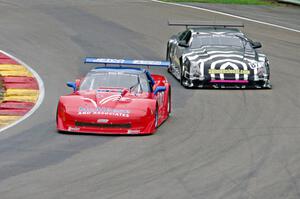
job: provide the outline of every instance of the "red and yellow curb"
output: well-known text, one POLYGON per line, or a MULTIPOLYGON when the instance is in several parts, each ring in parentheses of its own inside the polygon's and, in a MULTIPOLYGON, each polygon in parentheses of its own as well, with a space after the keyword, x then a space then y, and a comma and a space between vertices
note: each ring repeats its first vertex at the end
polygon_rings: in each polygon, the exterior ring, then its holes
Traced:
POLYGON ((0 128, 8 125, 18 120, 32 109, 37 101, 39 97, 39 89, 38 82, 30 70, 25 66, 20 63, 15 59, 1 52, 0 53, 0 87, 1 91, 0 100, 0 128))

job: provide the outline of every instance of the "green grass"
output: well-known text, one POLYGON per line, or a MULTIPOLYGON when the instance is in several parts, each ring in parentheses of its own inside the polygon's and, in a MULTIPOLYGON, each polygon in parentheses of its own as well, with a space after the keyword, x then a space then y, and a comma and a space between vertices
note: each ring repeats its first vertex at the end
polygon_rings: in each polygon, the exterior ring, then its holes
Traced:
POLYGON ((214 3, 231 4, 240 4, 257 5, 271 5, 272 3, 271 1, 261 0, 163 0, 161 1, 170 2, 193 3, 214 3))

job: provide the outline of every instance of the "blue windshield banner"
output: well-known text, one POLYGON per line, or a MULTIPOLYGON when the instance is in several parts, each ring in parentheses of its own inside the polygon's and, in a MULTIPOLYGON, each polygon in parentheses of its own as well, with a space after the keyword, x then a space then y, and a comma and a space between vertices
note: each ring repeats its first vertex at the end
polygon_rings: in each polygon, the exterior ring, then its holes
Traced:
POLYGON ((166 61, 156 61, 142 60, 138 60, 120 59, 102 58, 86 57, 84 63, 87 63, 101 64, 108 65, 118 65, 123 66, 121 65, 144 66, 151 66, 164 67, 168 67, 170 64, 170 62, 166 61))

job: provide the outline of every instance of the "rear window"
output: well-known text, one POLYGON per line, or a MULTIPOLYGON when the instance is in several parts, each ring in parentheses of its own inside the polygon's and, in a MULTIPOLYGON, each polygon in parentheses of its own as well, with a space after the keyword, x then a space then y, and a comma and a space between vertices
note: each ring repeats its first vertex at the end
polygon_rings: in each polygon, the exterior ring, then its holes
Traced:
POLYGON ((233 36, 229 36, 211 35, 207 36, 195 35, 192 42, 191 47, 192 48, 199 48, 203 46, 230 46, 243 47, 243 43, 241 39, 237 37, 233 36))

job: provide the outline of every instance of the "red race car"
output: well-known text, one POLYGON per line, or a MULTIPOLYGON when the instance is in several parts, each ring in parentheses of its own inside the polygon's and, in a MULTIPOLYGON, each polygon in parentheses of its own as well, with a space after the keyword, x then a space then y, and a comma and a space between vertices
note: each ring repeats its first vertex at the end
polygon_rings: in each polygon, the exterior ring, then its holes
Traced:
POLYGON ((73 93, 60 97, 57 109, 57 115, 56 119, 57 125, 57 130, 63 132, 89 133, 104 134, 152 134, 168 117, 171 111, 171 87, 167 80, 164 76, 150 73, 149 71, 142 68, 131 66, 155 66, 168 67, 170 62, 160 61, 128 60, 96 58, 86 58, 84 63, 95 63, 103 65, 94 68, 81 80, 76 80, 76 82, 68 82, 67 86, 73 88, 73 93))

